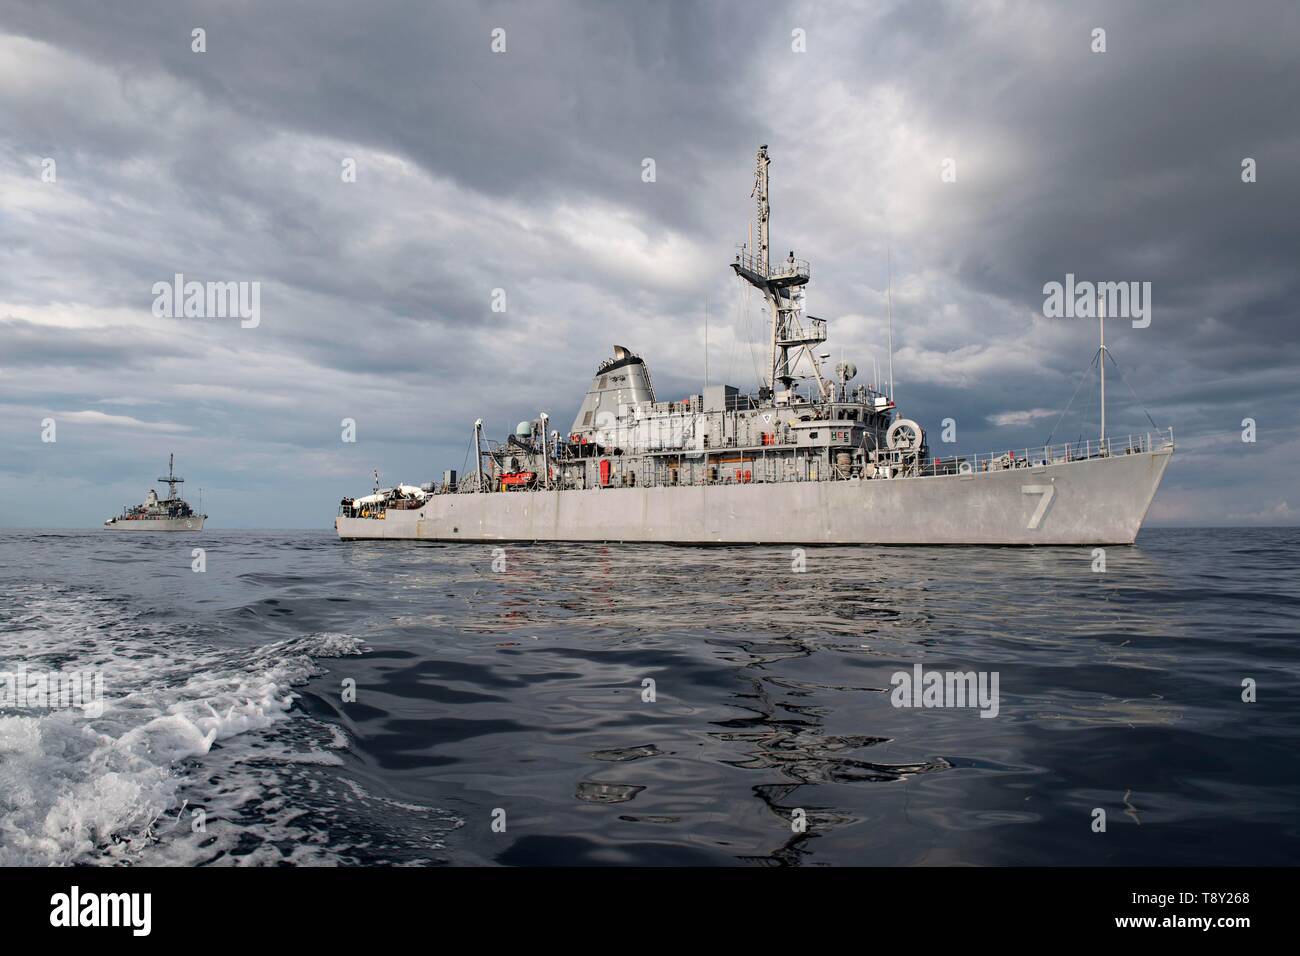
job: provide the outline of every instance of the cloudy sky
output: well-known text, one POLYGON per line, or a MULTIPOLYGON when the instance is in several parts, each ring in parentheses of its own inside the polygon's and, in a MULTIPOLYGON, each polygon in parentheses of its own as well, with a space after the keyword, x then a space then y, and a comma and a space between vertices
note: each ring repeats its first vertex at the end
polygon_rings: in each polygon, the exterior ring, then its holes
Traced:
POLYGON ((475 417, 495 436, 544 409, 566 428, 596 365, 617 342, 646 356, 663 399, 698 391, 704 378, 706 313, 709 376, 751 390, 763 365, 763 320, 726 265, 749 232, 754 149, 771 147, 773 249, 812 260, 809 312, 830 319, 829 350, 864 369, 886 364, 887 247, 892 253, 896 397, 941 451, 986 451, 1043 443, 1079 384, 1055 441, 1096 436, 1096 390, 1085 373, 1097 343, 1095 321, 1043 317, 1043 284, 1065 278, 1152 283, 1151 326, 1109 321, 1108 427, 1116 435, 1173 424, 1180 447, 1150 516, 1161 524, 1295 524, 1300 510, 1300 333, 1296 305, 1300 291, 1300 8, 1292 1, 1231 3, 566 3, 138 0, 128 3, 0 0, 0 526, 91 526, 143 496, 173 450, 192 502, 200 486, 213 527, 329 527, 340 496, 367 490, 375 467, 386 481, 423 481, 464 465, 475 417), (260 321, 155 316, 153 285, 179 274, 196 281, 260 283, 260 321), (956 419, 957 446, 939 443, 939 422, 956 419), (356 420, 356 443, 341 441, 343 418, 356 420), (1245 417, 1257 421, 1257 442, 1241 441, 1245 417), (42 442, 42 420, 55 420, 57 441, 42 442), (1257 182, 1242 182, 1243 159, 1254 159, 1257 182), (492 311, 493 289, 505 290, 506 312, 492 311))

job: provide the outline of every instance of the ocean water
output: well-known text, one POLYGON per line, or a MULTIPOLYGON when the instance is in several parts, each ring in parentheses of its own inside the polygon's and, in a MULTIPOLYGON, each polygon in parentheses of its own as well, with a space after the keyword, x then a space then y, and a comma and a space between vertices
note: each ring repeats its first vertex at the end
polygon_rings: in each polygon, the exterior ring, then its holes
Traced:
POLYGON ((1106 548, 1106 571, 1096 572, 1091 548, 810 548, 798 573, 790 549, 583 545, 463 545, 338 542, 328 530, 121 536, 105 532, 0 530, 0 672, 95 672, 103 678, 101 707, 90 712, 8 700, 0 710, 0 864, 716 864, 720 865, 1293 864, 1300 858, 1300 529, 1143 531, 1137 546, 1106 548), (982 717, 979 707, 895 707, 894 677, 922 670, 997 675, 997 716, 982 717), (193 547, 205 548, 206 571, 192 571, 193 547))

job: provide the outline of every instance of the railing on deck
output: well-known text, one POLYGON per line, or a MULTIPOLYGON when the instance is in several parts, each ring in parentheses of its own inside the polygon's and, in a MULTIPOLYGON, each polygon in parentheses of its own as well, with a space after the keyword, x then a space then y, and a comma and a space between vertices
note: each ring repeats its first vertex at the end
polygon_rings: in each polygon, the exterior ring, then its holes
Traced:
POLYGON ((1161 447, 1174 447, 1173 428, 1163 430, 1102 440, 1091 440, 981 454, 931 458, 922 464, 921 476, 961 474, 976 474, 1020 468, 1025 468, 1151 452, 1161 447))
MULTIPOLYGON (((1146 453, 1174 446, 1173 428, 1099 441, 1089 440, 998 452, 927 458, 918 471, 905 477, 972 476, 1016 469, 1030 469, 1075 462, 1146 453)), ((833 467, 822 463, 815 478, 808 474, 808 459, 793 473, 786 472, 783 459, 767 460, 765 449, 745 446, 738 452, 751 456, 745 461, 710 463, 702 467, 713 470, 713 479, 693 482, 681 482, 682 486, 703 484, 718 485, 843 480, 833 467), (736 470, 743 472, 743 477, 737 479, 736 470)), ((737 447, 732 441, 719 446, 650 452, 630 460, 612 456, 611 487, 645 487, 676 486, 676 482, 662 480, 666 474, 656 463, 674 455, 694 461, 704 455, 714 455, 737 447)), ((403 505, 389 501, 382 507, 366 506, 370 517, 382 518, 384 509, 390 510, 403 505)), ((339 513, 346 517, 358 516, 359 508, 343 508, 339 513)), ((541 486, 532 486, 526 491, 541 491, 541 486)), ((413 501, 405 507, 419 507, 413 501)))

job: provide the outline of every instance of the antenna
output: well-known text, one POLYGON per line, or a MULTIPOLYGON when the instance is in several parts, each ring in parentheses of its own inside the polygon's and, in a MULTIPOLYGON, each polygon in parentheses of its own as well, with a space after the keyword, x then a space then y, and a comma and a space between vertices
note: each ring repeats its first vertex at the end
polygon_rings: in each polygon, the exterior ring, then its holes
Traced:
POLYGON ((485 492, 489 490, 486 478, 483 474, 483 455, 481 439, 482 431, 482 419, 476 419, 474 426, 474 438, 476 454, 476 465, 475 467, 478 478, 479 492, 485 492))
MULTIPOLYGON (((769 220, 770 216, 769 193, 769 160, 766 143, 759 148, 756 157, 756 177, 754 190, 757 206, 756 223, 758 227, 757 251, 753 264, 754 271, 765 280, 769 277, 769 220)), ((768 301, 771 317, 771 331, 768 384, 774 396, 777 388, 780 327, 780 310, 772 293, 768 291, 764 293, 768 301)))
POLYGON ((708 299, 706 295, 704 302, 704 385, 707 390, 709 381, 709 373, 708 362, 709 358, 708 337, 708 299))
POLYGON ((889 241, 887 239, 887 315, 888 349, 889 393, 890 402, 894 402, 893 348, 892 343, 892 255, 889 241))
POLYGON ((765 144, 760 148, 756 157, 756 180, 754 192, 757 200, 758 246, 757 252, 760 271, 766 274, 769 264, 769 219, 770 215, 769 194, 769 177, 768 168, 770 161, 766 152, 767 148, 765 144))
POLYGON ((550 490, 550 466, 548 453, 547 436, 547 430, 549 419, 549 414, 542 411, 539 415, 541 430, 541 439, 543 466, 543 486, 545 490, 550 490))
POLYGON ((1098 306, 1100 337, 1100 341, 1098 353, 1100 368, 1100 444, 1103 448, 1106 438, 1105 372, 1105 364, 1107 353, 1104 338, 1105 299, 1102 294, 1098 296, 1098 306))

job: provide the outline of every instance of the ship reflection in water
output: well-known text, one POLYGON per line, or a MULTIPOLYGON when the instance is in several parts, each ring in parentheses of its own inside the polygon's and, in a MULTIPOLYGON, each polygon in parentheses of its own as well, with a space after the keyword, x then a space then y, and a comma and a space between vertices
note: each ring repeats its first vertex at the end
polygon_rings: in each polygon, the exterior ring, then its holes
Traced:
POLYGON ((348 727, 370 760, 438 790, 452 785, 477 807, 467 817, 507 810, 507 833, 467 826, 462 847, 478 857, 509 863, 734 863, 758 864, 1167 863, 1251 858, 1234 840, 1246 839, 1262 857, 1281 860, 1285 822, 1297 782, 1277 743, 1249 739, 1231 658, 1259 671, 1258 651, 1295 676, 1293 644, 1260 639, 1280 618, 1245 636, 1237 615, 1242 594, 1208 585, 1229 564, 1217 540, 1214 567, 1182 549, 1198 532, 1154 531, 1137 548, 1112 550, 1108 574, 1093 574, 1089 549, 807 549, 804 573, 793 572, 791 549, 551 545, 507 546, 505 571, 490 571, 492 548, 387 543, 346 552, 350 568, 380 570, 394 599, 386 659, 362 658, 369 702, 386 714, 348 727), (999 673, 1000 708, 994 720, 968 708, 902 709, 891 704, 892 676, 921 662, 927 670, 999 673), (1239 830, 1205 807, 1231 790, 1253 809, 1239 830), (1093 807, 1106 807, 1111 823, 1104 838, 1089 830, 1093 807))
MULTIPOLYGON (((44 832, 46 812, 138 773, 163 802, 208 808, 207 835, 167 827, 144 840, 121 840, 152 817, 97 818, 102 848, 5 839, 9 862, 242 862, 813 865, 1290 863, 1300 850, 1293 821, 1300 780, 1291 749, 1300 729, 1298 531, 1151 530, 1132 548, 1109 549, 1107 572, 1094 574, 1090 548, 807 548, 801 573, 791 548, 451 544, 339 541, 322 532, 214 532, 223 561, 195 576, 165 537, 0 532, 0 614, 28 666, 106 666, 107 694, 132 692, 130 708, 108 703, 97 728, 115 754, 155 718, 191 706, 202 731, 215 713, 268 715, 221 725, 219 747, 180 756, 158 777, 159 748, 139 752, 129 769, 76 755, 56 714, 17 765, 35 802, 0 808, 4 833, 44 832), (896 674, 997 675, 997 714, 927 693, 899 697, 896 674), (264 700, 301 695, 286 715, 267 714, 264 700), (10 577, 37 568, 43 586, 14 587, 10 577), (1259 684, 1261 703, 1242 703, 1241 680, 1259 684), (1092 833, 1093 809, 1107 811, 1107 833, 1092 833), (212 701, 191 700, 196 686, 218 688, 212 701), (340 699, 347 680, 356 681, 355 701, 340 699)), ((100 801, 82 809, 104 817, 115 805, 100 801)))

